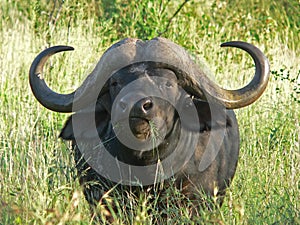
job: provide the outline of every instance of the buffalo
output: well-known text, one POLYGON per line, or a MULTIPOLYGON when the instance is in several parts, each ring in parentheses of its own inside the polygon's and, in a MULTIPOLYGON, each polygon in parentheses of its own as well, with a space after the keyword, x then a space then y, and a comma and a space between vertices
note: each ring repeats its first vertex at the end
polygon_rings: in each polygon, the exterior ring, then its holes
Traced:
POLYGON ((196 63, 185 49, 165 38, 159 37, 147 41, 131 38, 127 38, 116 43, 107 49, 94 69, 77 90, 69 94, 56 93, 49 88, 42 77, 44 64, 51 55, 59 52, 73 50, 70 46, 56 46, 48 48, 40 53, 32 63, 29 74, 31 89, 37 100, 45 107, 56 112, 73 113, 67 120, 60 134, 62 139, 71 141, 79 179, 87 200, 93 208, 111 188, 119 188, 120 192, 128 190, 139 193, 147 188, 163 183, 162 194, 164 189, 171 185, 192 201, 196 208, 203 205, 203 200, 200 194, 200 190, 208 196, 218 196, 218 202, 222 204, 226 188, 230 185, 236 170, 239 153, 239 132, 237 120, 233 109, 245 107, 257 100, 264 91, 268 83, 269 71, 268 60, 258 48, 246 42, 236 41, 223 43, 221 47, 235 47, 246 51, 255 62, 255 75, 249 84, 239 90, 227 90, 220 87, 210 79, 203 68, 196 63))

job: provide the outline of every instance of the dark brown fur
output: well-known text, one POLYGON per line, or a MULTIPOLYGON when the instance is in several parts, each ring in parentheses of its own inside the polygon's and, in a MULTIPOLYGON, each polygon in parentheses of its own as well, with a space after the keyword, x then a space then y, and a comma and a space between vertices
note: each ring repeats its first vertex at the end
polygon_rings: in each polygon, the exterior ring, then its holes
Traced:
MULTIPOLYGON (((103 195, 116 185, 116 184, 98 174, 83 157, 82 151, 78 149, 77 142, 83 142, 86 149, 93 149, 99 144, 98 137, 90 133, 89 129, 89 125, 84 123, 84 118, 91 116, 95 118, 98 135, 105 144, 110 154, 119 160, 132 165, 148 165, 157 162, 158 158, 162 160, 168 156, 178 141, 178 133, 181 127, 188 136, 189 133, 198 132, 199 136, 198 143, 190 160, 178 172, 174 174, 176 188, 189 199, 195 202, 195 207, 201 207, 201 197, 199 193, 202 191, 209 196, 213 196, 216 190, 219 197, 219 202, 222 203, 226 188, 228 187, 235 173, 239 152, 239 138, 238 127, 234 112, 231 110, 227 110, 219 106, 216 102, 213 109, 219 109, 220 113, 215 116, 213 121, 211 117, 211 108, 213 107, 206 102, 193 98, 193 102, 196 106, 200 124, 199 129, 195 131, 193 127, 193 122, 185 124, 181 124, 177 113, 173 106, 162 99, 146 96, 140 102, 134 103, 130 113, 130 128, 137 138, 142 140, 150 137, 151 133, 148 121, 155 117, 161 118, 166 124, 167 130, 167 134, 165 139, 155 152, 151 151, 143 153, 127 148, 121 144, 115 139, 110 140, 113 135, 110 124, 111 120, 110 114, 113 102, 122 100, 115 98, 121 89, 134 80, 144 77, 151 82, 151 76, 158 76, 165 77, 169 80, 169 84, 164 84, 163 90, 168 90, 164 93, 167 97, 171 95, 175 102, 180 102, 188 96, 181 96, 178 90, 177 78, 172 71, 165 69, 150 69, 146 67, 134 68, 134 66, 130 66, 115 73, 109 81, 107 85, 109 91, 102 96, 95 108, 93 108, 78 112, 71 116, 66 123, 60 135, 60 137, 66 140, 71 140, 77 165, 78 174, 80 183, 83 187, 85 196, 91 206, 95 206, 101 199, 103 195), (213 153, 207 156, 212 158, 209 166, 204 171, 199 171, 199 166, 205 151, 213 153), (80 136, 75 139, 73 130, 72 119, 76 115, 82 122, 81 126, 80 136), (212 143, 208 142, 213 132, 212 131, 224 130, 224 137, 213 136, 214 139, 212 143), (216 157, 214 158, 213 152, 217 151, 216 157), (147 109, 145 113, 141 109, 147 109)), ((129 190, 138 193, 150 187, 148 185, 143 188, 136 186, 117 185, 116 187, 119 192, 129 190)), ((145 88, 147 88, 147 83, 143 83, 144 86, 133 94, 142 95, 145 88)), ((171 180, 165 180, 165 188, 171 180)), ((125 108, 122 104, 117 107, 125 108)), ((128 98, 127 103, 131 101, 128 98)), ((156 126, 160 126, 159 122, 156 126)))

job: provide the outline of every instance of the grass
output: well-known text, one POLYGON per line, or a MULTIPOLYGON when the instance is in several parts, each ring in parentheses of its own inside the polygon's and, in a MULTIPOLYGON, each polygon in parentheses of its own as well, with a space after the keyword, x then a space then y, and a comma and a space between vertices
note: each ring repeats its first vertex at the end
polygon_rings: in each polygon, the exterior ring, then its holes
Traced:
MULTIPOLYGON (((76 51, 54 56, 46 69, 46 80, 53 89, 65 93, 76 89, 93 67, 105 49, 116 41, 125 37, 152 38, 160 34, 185 47, 195 56, 206 60, 218 83, 227 88, 241 87, 249 81, 253 72, 253 63, 247 54, 235 49, 219 49, 220 43, 231 40, 241 40, 253 43, 263 50, 270 60, 271 76, 267 90, 259 100, 250 106, 236 111, 239 121, 241 136, 241 151, 238 168, 233 182, 227 193, 224 205, 209 212, 202 211, 197 223, 210 224, 300 224, 300 122, 299 92, 300 78, 300 25, 299 16, 300 6, 297 0, 260 1, 252 0, 231 1, 227 0, 201 1, 188 1, 176 16, 171 18, 184 1, 151 1, 141 0, 137 5, 135 1, 105 0, 70 1, 65 0, 63 4, 56 0, 42 1, 32 0, 24 1, 0 0, 0 130, 0 224, 92 224, 91 217, 77 180, 73 161, 68 144, 57 139, 59 131, 62 127, 67 115, 50 112, 39 105, 32 95, 28 81, 28 73, 30 65, 37 53, 49 46, 63 44, 74 46, 76 51)), ((156 212, 148 218, 147 211, 156 207, 150 203, 155 196, 146 195, 135 199, 133 195, 129 204, 132 213, 129 219, 124 214, 124 205, 121 198, 116 216, 119 223, 148 224, 154 223, 159 216, 156 212)), ((168 208, 169 224, 192 224, 185 209, 176 203, 182 196, 178 193, 170 191, 168 208)), ((113 202, 118 198, 107 197, 113 202)))

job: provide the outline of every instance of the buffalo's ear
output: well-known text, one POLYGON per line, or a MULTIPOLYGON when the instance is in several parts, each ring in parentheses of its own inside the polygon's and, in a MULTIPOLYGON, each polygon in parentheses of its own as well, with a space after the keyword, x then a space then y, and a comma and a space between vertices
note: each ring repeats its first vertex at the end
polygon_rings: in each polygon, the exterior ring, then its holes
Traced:
POLYGON ((98 102, 94 110, 94 106, 86 108, 78 112, 69 117, 64 126, 59 136, 61 138, 65 140, 75 140, 73 121, 77 122, 75 127, 79 130, 76 131, 77 138, 91 139, 96 138, 103 135, 106 130, 109 123, 110 118, 110 114, 102 107, 98 102), (94 129, 95 127, 96 125, 96 129, 94 129))
POLYGON ((111 97, 109 92, 105 92, 103 95, 102 94, 100 98, 99 96, 98 100, 99 104, 96 105, 101 105, 101 107, 103 107, 107 112, 108 113, 110 114, 111 112, 112 102, 111 97))
POLYGON ((111 100, 109 92, 105 91, 98 99, 96 103, 89 106, 75 113, 68 118, 59 136, 61 138, 65 140, 74 140, 75 138, 73 127, 73 120, 75 119, 76 123, 76 127, 81 129, 76 132, 76 134, 80 138, 92 139, 103 134, 107 128, 110 119, 111 105, 111 100), (96 125, 97 132, 93 132, 95 131, 94 126, 96 125))
POLYGON ((76 139, 74 137, 73 129, 72 120, 72 116, 69 116, 67 120, 59 136, 61 138, 65 140, 72 140, 76 139))
POLYGON ((200 129, 200 131, 209 130, 213 127, 221 127, 226 126, 226 110, 223 106, 216 103, 209 103, 205 101, 199 99, 193 98, 193 99, 185 97, 185 98, 181 104, 182 115, 184 115, 184 119, 182 122, 183 127, 187 129, 192 130, 200 129), (194 119, 195 115, 193 115, 189 112, 193 112, 188 108, 191 107, 195 107, 197 112, 197 117, 199 118, 194 119))
POLYGON ((196 99, 193 100, 193 101, 196 107, 198 114, 200 125, 202 128, 204 125, 204 129, 219 128, 225 128, 227 125, 227 111, 225 107, 224 106, 213 101, 208 102, 196 99))
POLYGON ((211 112, 210 107, 208 102, 199 100, 197 99, 193 99, 193 102, 196 107, 198 115, 198 117, 200 124, 209 122, 210 120, 211 122, 211 112))

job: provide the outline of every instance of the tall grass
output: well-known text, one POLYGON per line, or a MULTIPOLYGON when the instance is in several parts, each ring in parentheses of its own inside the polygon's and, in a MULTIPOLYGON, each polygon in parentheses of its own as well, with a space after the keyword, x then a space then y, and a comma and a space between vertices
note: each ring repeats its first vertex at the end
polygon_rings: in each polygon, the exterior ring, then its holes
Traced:
MULTIPOLYGON (((247 54, 235 49, 219 49, 219 43, 231 40, 241 40, 253 43, 263 50, 270 60, 271 76, 267 90, 257 102, 250 106, 236 111, 239 121, 241 136, 241 151, 238 168, 232 185, 229 189, 223 207, 209 212, 202 211, 197 223, 212 224, 300 224, 300 148, 299 102, 300 70, 299 0, 261 1, 251 0, 231 1, 227 0, 201 1, 188 1, 173 19, 173 15, 184 1, 145 1, 101 0, 74 1, 66 0, 62 3, 56 0, 35 0, 23 1, 1 0, 0 13, 0 163, 0 224, 92 224, 92 219, 77 180, 73 161, 68 144, 57 139, 58 133, 62 127, 67 115, 50 112, 39 105, 32 95, 28 82, 28 73, 29 67, 36 54, 46 47, 58 44, 74 45, 76 51, 54 56, 45 71, 48 84, 55 90, 66 93, 75 89, 93 67, 105 49, 116 41, 126 37, 136 37, 144 39, 150 39, 160 34, 187 48, 191 53, 206 60, 219 83, 226 88, 234 88, 241 87, 249 81, 253 73, 253 63, 247 54)), ((131 218, 127 218, 122 210, 125 206, 119 201, 119 209, 116 213, 117 223, 151 224, 158 220, 159 212, 148 216, 148 209, 155 209, 155 197, 146 194, 139 198, 130 197, 131 218)), ((182 196, 174 191, 169 193, 169 224, 192 224, 186 210, 176 203, 182 196)), ((117 199, 109 197, 112 202, 117 199)))

